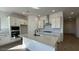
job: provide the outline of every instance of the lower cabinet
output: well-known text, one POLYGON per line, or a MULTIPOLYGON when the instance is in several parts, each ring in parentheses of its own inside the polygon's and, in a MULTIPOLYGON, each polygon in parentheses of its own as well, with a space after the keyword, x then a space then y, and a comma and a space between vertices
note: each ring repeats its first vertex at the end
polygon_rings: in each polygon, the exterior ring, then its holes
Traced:
POLYGON ((0 46, 8 44, 16 41, 20 40, 20 37, 19 39, 15 39, 8 37, 0 37, 0 46))
POLYGON ((23 36, 23 47, 24 49, 28 49, 32 51, 55 51, 55 47, 54 49, 53 47, 39 42, 34 40, 25 38, 23 36))

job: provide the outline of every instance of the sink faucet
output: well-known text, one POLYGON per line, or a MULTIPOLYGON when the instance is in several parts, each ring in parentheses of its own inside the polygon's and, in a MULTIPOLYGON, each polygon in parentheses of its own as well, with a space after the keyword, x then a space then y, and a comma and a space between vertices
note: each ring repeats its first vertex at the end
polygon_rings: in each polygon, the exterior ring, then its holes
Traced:
POLYGON ((38 29, 35 29, 34 35, 36 36, 40 36, 41 35, 37 35, 38 29))

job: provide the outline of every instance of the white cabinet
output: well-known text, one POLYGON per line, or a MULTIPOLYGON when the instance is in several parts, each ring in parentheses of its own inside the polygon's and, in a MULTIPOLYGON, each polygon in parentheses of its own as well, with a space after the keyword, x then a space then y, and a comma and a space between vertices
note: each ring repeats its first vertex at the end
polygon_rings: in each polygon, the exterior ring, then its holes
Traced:
POLYGON ((10 22, 7 16, 1 16, 1 21, 0 19, 1 24, 1 28, 0 31, 3 32, 9 32, 10 28, 10 22))
POLYGON ((21 21, 20 19, 20 24, 24 24, 22 19, 21 21))
POLYGON ((39 22, 38 28, 43 28, 43 20, 41 18, 39 22))
POLYGON ((20 26, 20 24, 19 19, 12 17, 10 19, 10 25, 13 26, 20 26))
POLYGON ((1 25, 0 32, 0 46, 3 45, 13 42, 17 41, 19 39, 13 39, 9 36, 11 36, 11 32, 10 28, 11 30, 10 26, 20 26, 20 22, 18 18, 14 17, 10 16, 12 17, 8 16, 3 15, 5 16, 0 16, 0 20, 1 24, 0 25, 1 25))
POLYGON ((43 28, 44 24, 47 23, 47 17, 45 16, 41 16, 40 18, 38 27, 41 28, 43 28))
POLYGON ((28 21, 27 20, 23 20, 23 24, 26 25, 28 24, 28 21))
POLYGON ((53 15, 50 15, 49 20, 50 18, 50 23, 52 24, 52 28, 60 28, 60 20, 61 20, 59 15, 55 14, 51 14, 53 15))
POLYGON ((56 19, 55 22, 55 28, 60 28, 60 20, 61 20, 59 16, 54 19, 56 19))
POLYGON ((28 33, 34 33, 35 31, 38 27, 38 20, 37 16, 31 15, 29 15, 28 18, 28 33))
POLYGON ((11 19, 10 20, 10 24, 11 26, 15 25, 15 20, 11 19))
POLYGON ((63 27, 63 12, 58 12, 53 14, 52 13, 49 17, 49 20, 52 25, 52 28, 59 28, 63 27))
POLYGON ((51 25, 52 28, 55 28, 55 19, 56 21, 55 17, 52 16, 54 15, 50 15, 50 19, 49 17, 51 25))
POLYGON ((21 19, 19 20, 20 24, 21 25, 27 25, 27 20, 21 19))
POLYGON ((55 48, 51 46, 44 44, 34 40, 23 37, 23 49, 27 49, 26 48, 32 51, 55 51, 55 48))
POLYGON ((18 26, 23 25, 27 25, 27 20, 18 18, 16 17, 10 17, 10 22, 11 26, 18 26))

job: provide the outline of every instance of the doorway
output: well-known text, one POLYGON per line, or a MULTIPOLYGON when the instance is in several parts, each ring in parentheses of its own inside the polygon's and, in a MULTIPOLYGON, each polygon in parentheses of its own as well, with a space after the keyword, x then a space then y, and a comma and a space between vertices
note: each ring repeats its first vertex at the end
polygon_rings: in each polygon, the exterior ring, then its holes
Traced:
POLYGON ((79 51, 79 39, 76 35, 77 31, 76 33, 77 30, 75 29, 77 29, 76 24, 76 19, 71 19, 73 20, 67 19, 65 19, 64 22, 64 29, 63 27, 64 31, 63 30, 64 34, 62 35, 64 35, 63 42, 59 43, 58 48, 59 51, 79 51))

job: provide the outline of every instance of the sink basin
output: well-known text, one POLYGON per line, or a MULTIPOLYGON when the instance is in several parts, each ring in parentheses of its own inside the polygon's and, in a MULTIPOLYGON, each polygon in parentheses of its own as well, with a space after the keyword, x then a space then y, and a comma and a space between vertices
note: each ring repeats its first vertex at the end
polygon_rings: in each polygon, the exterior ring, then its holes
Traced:
POLYGON ((52 33, 52 31, 42 31, 48 33, 52 33))
POLYGON ((35 34, 33 35, 35 36, 39 36, 41 35, 35 34))

